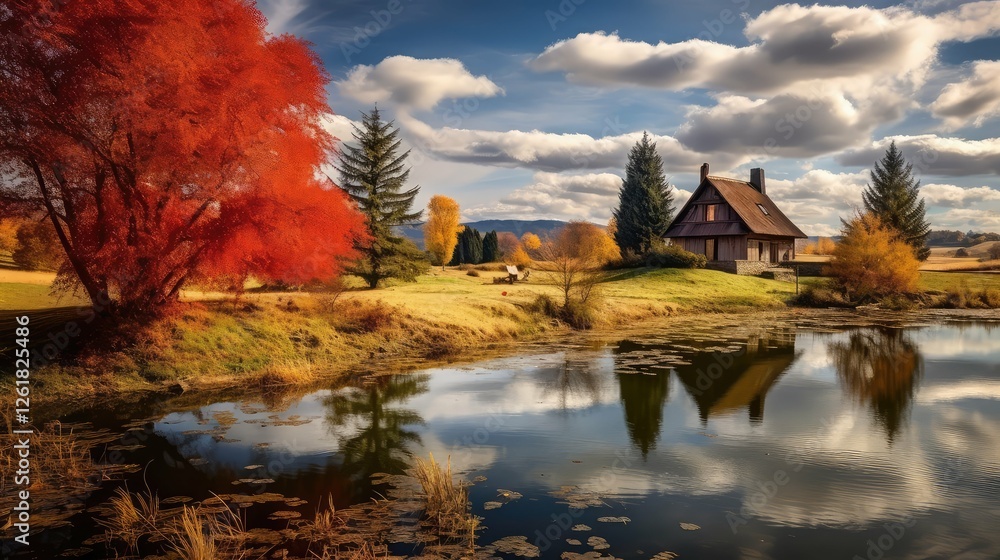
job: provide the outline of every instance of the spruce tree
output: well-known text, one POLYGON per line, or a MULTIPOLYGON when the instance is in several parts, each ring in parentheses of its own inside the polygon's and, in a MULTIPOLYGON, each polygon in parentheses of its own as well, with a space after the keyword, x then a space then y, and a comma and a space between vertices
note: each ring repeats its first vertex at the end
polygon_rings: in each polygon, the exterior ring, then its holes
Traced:
POLYGON ((928 258, 930 250, 925 243, 930 230, 930 225, 926 218, 925 202, 919 195, 920 182, 913 177, 912 164, 907 163, 893 141, 883 158, 875 164, 870 174, 871 181, 862 194, 865 211, 874 214, 885 224, 893 228, 912 247, 917 258, 922 261, 928 258))
POLYGON ((350 195, 365 216, 371 239, 356 246, 363 257, 347 270, 366 281, 372 289, 385 279, 394 278, 412 282, 429 267, 425 256, 411 241, 394 234, 393 227, 412 223, 420 219, 422 212, 411 210, 420 186, 404 189, 410 170, 404 166, 409 151, 400 153, 399 131, 392 122, 382 122, 377 106, 369 113, 362 112, 362 126, 355 125, 352 135, 356 145, 345 144, 341 151, 337 169, 341 178, 340 187, 350 195))
POLYGON ((500 261, 500 253, 497 232, 494 230, 486 234, 483 238, 483 249, 482 262, 488 263, 500 261))
POLYGON ((649 251, 654 244, 661 240, 673 218, 673 192, 664 175, 662 159, 657 152, 655 143, 650 140, 648 134, 644 132, 642 139, 634 145, 629 154, 625 175, 619 195, 619 206, 613 213, 617 228, 614 234, 614 238, 623 253, 641 254, 649 251))

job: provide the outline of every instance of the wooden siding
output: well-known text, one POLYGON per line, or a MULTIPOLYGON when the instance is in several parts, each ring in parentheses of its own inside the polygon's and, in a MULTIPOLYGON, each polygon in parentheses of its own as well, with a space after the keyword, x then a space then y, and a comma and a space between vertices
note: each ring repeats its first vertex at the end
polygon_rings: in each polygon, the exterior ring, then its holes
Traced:
POLYGON ((745 236, 724 236, 722 237, 701 237, 679 238, 673 239, 673 242, 688 251, 699 254, 706 255, 706 241, 709 239, 716 239, 716 260, 724 261, 735 260, 746 260, 747 241, 745 236))

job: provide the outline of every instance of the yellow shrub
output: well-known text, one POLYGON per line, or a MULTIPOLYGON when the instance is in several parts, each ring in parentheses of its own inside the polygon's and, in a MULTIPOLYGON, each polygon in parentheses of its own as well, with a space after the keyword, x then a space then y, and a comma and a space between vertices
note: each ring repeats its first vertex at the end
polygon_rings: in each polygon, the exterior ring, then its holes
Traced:
POLYGON ((898 294, 916 292, 919 278, 919 263, 909 245, 900 239, 897 233, 872 214, 861 214, 845 224, 844 235, 840 243, 836 245, 828 270, 846 290, 849 299, 870 299, 898 294))

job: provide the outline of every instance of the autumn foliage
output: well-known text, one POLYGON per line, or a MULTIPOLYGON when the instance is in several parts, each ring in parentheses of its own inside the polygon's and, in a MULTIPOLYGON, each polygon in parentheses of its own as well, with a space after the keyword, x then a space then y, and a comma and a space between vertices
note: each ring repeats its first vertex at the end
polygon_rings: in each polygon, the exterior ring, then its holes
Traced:
POLYGON ((434 263, 441 264, 442 268, 450 261, 458 239, 458 234, 462 228, 460 224, 460 209, 458 204, 454 199, 441 195, 434 195, 428 205, 428 220, 424 225, 425 248, 433 257, 434 263))
POLYGON ((803 254, 828 255, 832 255, 836 247, 836 243, 829 237, 819 237, 816 243, 810 243, 805 246, 802 251, 803 254))
POLYGON ((916 292, 919 278, 919 263, 911 246, 901 239, 895 230, 887 226, 873 214, 862 214, 845 223, 843 237, 834 250, 828 271, 837 280, 851 300, 870 300, 888 296, 916 292))
POLYGON ((329 112, 324 89, 328 79, 314 53, 300 40, 289 35, 271 36, 265 30, 266 21, 253 4, 239 0, 151 2, 51 2, 30 0, 5 3, 0 15, 0 73, 0 159, 17 179, 5 182, 0 192, 4 213, 46 214, 68 258, 60 277, 82 287, 95 303, 109 297, 119 312, 140 313, 152 312, 177 299, 180 288, 197 279, 254 275, 294 282, 337 275, 344 257, 352 256, 355 232, 364 231, 364 223, 339 189, 323 187, 316 179, 319 166, 330 157, 334 140, 321 126, 321 116, 329 112))

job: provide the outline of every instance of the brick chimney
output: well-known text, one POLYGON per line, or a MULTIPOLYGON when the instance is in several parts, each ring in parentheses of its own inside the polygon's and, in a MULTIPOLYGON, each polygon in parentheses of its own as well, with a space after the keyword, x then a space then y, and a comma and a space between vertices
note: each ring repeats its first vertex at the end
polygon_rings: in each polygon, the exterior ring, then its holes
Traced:
POLYGON ((757 190, 761 193, 766 195, 766 187, 764 170, 761 168, 754 168, 750 170, 750 178, 749 183, 757 190))
POLYGON ((705 181, 709 173, 709 164, 707 163, 703 163, 700 169, 700 182, 698 183, 705 181))

